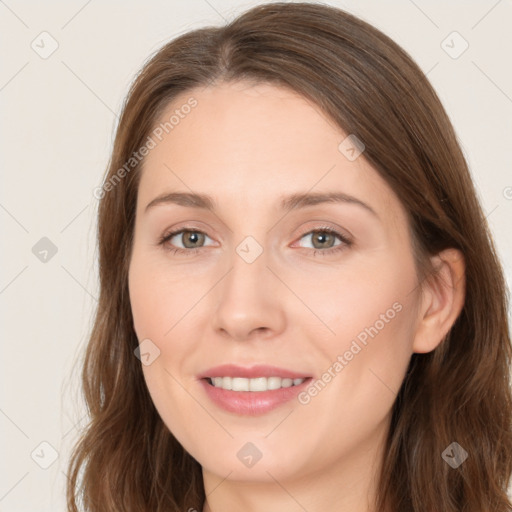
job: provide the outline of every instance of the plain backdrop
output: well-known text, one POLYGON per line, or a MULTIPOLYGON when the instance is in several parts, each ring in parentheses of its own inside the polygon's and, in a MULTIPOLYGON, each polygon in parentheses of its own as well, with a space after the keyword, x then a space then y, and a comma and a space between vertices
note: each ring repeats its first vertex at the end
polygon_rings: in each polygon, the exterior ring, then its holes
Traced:
MULTIPOLYGON (((98 295, 95 235, 97 202, 92 191, 100 185, 111 149, 117 117, 131 81, 145 60, 170 39, 194 28, 222 24, 259 2, 230 0, 104 1, 97 0, 37 1, 0 0, 0 43, 1 167, 0 218, 3 245, 0 272, 0 302, 2 327, 0 418, 1 438, 0 511, 65 511, 64 483, 70 449, 86 419, 79 392, 79 369, 74 363, 85 348, 98 295)), ((512 1, 482 0, 478 1, 376 0, 325 1, 357 15, 389 35, 412 56, 428 76, 450 116, 466 156, 510 283, 512 272, 512 237, 510 227, 512 208, 512 72, 509 59, 512 43, 512 1)))

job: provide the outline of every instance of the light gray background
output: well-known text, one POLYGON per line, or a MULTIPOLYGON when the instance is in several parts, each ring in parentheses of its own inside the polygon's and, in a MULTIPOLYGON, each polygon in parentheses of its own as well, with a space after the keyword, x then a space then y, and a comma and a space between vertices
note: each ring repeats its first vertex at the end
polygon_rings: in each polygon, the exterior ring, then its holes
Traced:
MULTIPOLYGON (((64 490, 66 466, 70 448, 84 422, 84 411, 78 388, 78 367, 72 365, 85 346, 98 293, 95 230, 97 201, 91 192, 100 184, 110 151, 119 110, 132 78, 148 56, 176 35, 207 25, 219 25, 260 1, 210 0, 132 2, 91 0, 49 1, 0 0, 1 67, 0 71, 1 139, 0 158, 3 183, 0 194, 0 218, 3 246, 0 274, 0 302, 2 325, 0 420, 1 436, 0 511, 65 511, 64 490), (39 253, 37 257, 31 249, 45 236, 58 248, 55 255, 39 253), (53 39, 59 46, 49 57, 43 53, 50 52, 53 39)), ((512 273, 512 238, 509 225, 512 211, 511 143, 512 139, 512 73, 509 59, 512 42, 512 2, 503 0, 458 1, 397 0, 392 2, 351 0, 326 2, 353 12, 385 32, 410 53, 432 81, 454 124, 470 167, 510 282, 512 273), (451 32, 457 31, 470 46, 457 59, 452 58, 465 44, 451 32)))

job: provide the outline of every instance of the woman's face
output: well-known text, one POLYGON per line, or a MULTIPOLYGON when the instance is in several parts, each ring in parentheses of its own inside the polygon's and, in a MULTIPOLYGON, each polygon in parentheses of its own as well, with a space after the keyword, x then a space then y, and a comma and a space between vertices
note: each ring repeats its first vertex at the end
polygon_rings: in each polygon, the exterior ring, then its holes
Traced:
POLYGON ((394 193, 359 153, 362 148, 321 114, 318 108, 295 93, 279 87, 241 82, 182 93, 168 108, 161 120, 165 124, 175 114, 173 123, 154 132, 139 185, 133 250, 129 274, 130 298, 146 383, 161 418, 186 450, 202 465, 205 474, 227 479, 283 482, 335 470, 355 479, 368 470, 385 441, 392 406, 414 349, 419 289, 405 212, 394 193))

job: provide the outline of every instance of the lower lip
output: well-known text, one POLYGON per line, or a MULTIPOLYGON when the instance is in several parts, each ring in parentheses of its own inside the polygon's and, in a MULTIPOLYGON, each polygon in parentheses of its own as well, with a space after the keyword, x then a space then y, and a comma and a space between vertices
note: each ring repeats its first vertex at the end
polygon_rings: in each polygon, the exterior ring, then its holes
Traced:
POLYGON ((205 379, 201 379, 200 382, 209 398, 218 406, 231 413, 250 416, 255 416, 264 414, 271 411, 295 398, 310 382, 312 378, 307 378, 300 385, 266 391, 257 392, 237 391, 227 390, 213 386, 205 379))

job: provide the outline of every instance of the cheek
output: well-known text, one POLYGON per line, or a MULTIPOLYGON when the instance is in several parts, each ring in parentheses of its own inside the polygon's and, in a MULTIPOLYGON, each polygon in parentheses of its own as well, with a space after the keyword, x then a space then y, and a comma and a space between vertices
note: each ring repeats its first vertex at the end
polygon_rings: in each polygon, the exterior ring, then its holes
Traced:
POLYGON ((155 405, 161 416, 173 432, 179 432, 182 427, 179 421, 175 424, 169 408, 169 403, 184 409, 191 405, 190 398, 183 390, 182 385, 188 388, 194 385, 194 373, 193 363, 195 355, 199 350, 200 338, 198 334, 197 316, 199 308, 193 306, 204 293, 203 287, 193 279, 187 279, 182 276, 178 279, 169 277, 169 273, 158 267, 158 264, 141 264, 143 259, 138 260, 136 256, 130 268, 129 289, 135 331, 143 353, 144 342, 149 352, 156 355, 150 364, 142 367, 146 383, 155 405))
POLYGON ((306 279, 296 283, 296 289, 307 305, 323 322, 331 332, 331 336, 322 336, 322 342, 333 351, 348 349, 352 340, 356 339, 363 344, 377 338, 386 339, 390 349, 409 343, 413 312, 416 296, 413 292, 417 282, 414 262, 405 251, 402 255, 395 253, 382 254, 378 257, 354 259, 351 265, 306 279))
MULTIPOLYGON (((377 414, 382 415, 389 409, 400 387, 412 353, 415 311, 417 296, 413 291, 416 283, 416 274, 413 260, 395 253, 386 258, 363 262, 360 268, 341 274, 334 284, 326 279, 316 283, 316 291, 308 295, 308 305, 319 314, 332 333, 311 338, 316 360, 323 361, 323 380, 330 382, 325 386, 331 389, 324 394, 325 405, 336 402, 342 397, 346 407, 350 406, 355 411, 382 407, 377 414)), ((323 389, 320 382, 318 388, 323 389)))
POLYGON ((189 318, 189 311, 193 314, 193 307, 205 292, 204 284, 197 273, 188 275, 188 269, 184 266, 171 272, 166 268, 165 259, 151 257, 134 252, 130 266, 129 277, 129 291, 135 331, 139 340, 147 338, 163 341, 172 336, 172 331, 178 323, 186 320, 181 326, 188 324, 189 318))
POLYGON ((192 382, 195 374, 192 364, 200 343, 199 330, 200 299, 207 291, 204 280, 189 272, 184 264, 179 270, 170 271, 164 259, 140 252, 134 251, 129 272, 129 292, 135 332, 140 343, 146 343, 150 340, 149 349, 158 354, 153 363, 143 367, 146 382, 157 406, 167 391, 175 392, 180 389, 173 376, 188 386, 189 382, 183 380, 183 375, 192 382))

